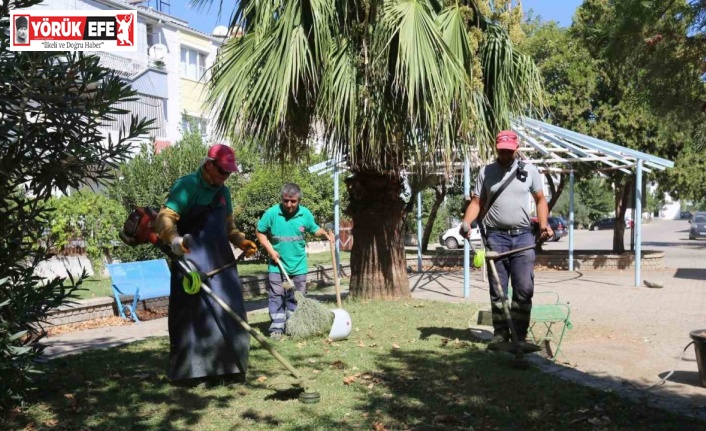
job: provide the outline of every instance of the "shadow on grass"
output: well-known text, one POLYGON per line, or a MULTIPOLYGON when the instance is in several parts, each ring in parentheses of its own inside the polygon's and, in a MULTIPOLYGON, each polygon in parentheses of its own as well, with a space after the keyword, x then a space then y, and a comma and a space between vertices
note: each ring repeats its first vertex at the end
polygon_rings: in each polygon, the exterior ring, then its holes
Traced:
POLYGON ((472 334, 474 333, 467 329, 442 327, 421 327, 417 329, 420 331, 420 339, 427 339, 432 336, 438 336, 443 339, 452 340, 456 340, 472 342, 477 342, 478 338, 472 334))
POLYGON ((163 339, 159 348, 138 351, 118 349, 98 351, 56 359, 44 367, 45 373, 37 383, 44 389, 36 401, 55 414, 57 422, 67 429, 127 429, 136 430, 159 429, 174 429, 177 423, 196 423, 204 409, 227 405, 234 400, 235 394, 223 394, 203 396, 193 391, 196 386, 213 387, 219 384, 215 381, 196 382, 191 381, 176 385, 169 384, 164 371, 168 349, 163 339), (161 406, 167 410, 160 421, 152 422, 152 417, 146 412, 151 406, 161 406), (89 416, 96 411, 105 412, 98 418, 89 416))
MULTIPOLYGON (((37 383, 42 389, 31 402, 35 407, 26 418, 40 424, 49 417, 57 421, 55 429, 136 430, 205 429, 220 430, 260 430, 279 429, 300 431, 366 429, 452 430, 485 429, 520 430, 638 430, 706 429, 703 423, 668 413, 645 403, 627 401, 610 392, 581 386, 533 369, 523 371, 511 368, 511 355, 490 352, 468 341, 473 339, 469 330, 451 326, 470 310, 466 306, 446 308, 430 303, 418 308, 399 304, 378 303, 364 310, 370 322, 377 314, 384 315, 386 326, 377 334, 359 324, 361 331, 352 333, 350 340, 332 343, 321 340, 276 343, 275 347, 302 372, 318 376, 315 389, 321 393, 321 402, 313 406, 297 402, 300 389, 274 386, 276 380, 287 372, 253 340, 247 384, 239 384, 217 379, 180 385, 170 384, 165 375, 169 345, 166 338, 155 338, 122 347, 56 359, 43 366, 45 373, 37 383), (426 322, 425 326, 407 325, 395 333, 396 316, 404 316, 412 321, 426 322), (390 332, 399 335, 386 338, 390 332)), ((363 312, 363 307, 355 304, 345 304, 355 317, 363 312)), ((8 429, 23 429, 27 422, 14 424, 8 429)), ((255 327, 267 326, 268 322, 252 322, 255 327)))
MULTIPOLYGON (((377 419, 389 429, 449 430, 474 429, 531 430, 561 429, 572 430, 619 429, 631 430, 678 429, 706 429, 705 423, 671 414, 644 404, 630 402, 611 394, 570 383, 546 374, 511 368, 512 355, 479 350, 464 343, 454 344, 448 343, 442 361, 435 351, 394 351, 389 355, 379 356, 377 365, 385 378, 384 385, 387 390, 370 393, 365 402, 358 405, 360 413, 377 414, 377 419)), ((446 335, 442 328, 438 331, 427 328, 428 332, 446 335)))

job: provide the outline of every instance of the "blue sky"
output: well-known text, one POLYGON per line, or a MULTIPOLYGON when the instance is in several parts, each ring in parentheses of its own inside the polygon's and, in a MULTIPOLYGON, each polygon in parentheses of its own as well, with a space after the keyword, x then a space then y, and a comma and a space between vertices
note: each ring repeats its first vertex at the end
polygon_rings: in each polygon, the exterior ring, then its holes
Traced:
POLYGON ((583 1, 581 0, 525 0, 522 1, 524 13, 527 13, 531 8, 533 11, 535 16, 538 15, 545 21, 554 20, 558 22, 561 26, 567 26, 571 25, 573 15, 575 11, 583 1))
MULTIPOLYGON (((206 33, 210 34, 217 25, 227 25, 229 16, 236 4, 236 0, 224 0, 224 13, 219 20, 218 16, 218 0, 214 0, 210 10, 197 10, 189 6, 189 0, 166 0, 171 2, 170 13, 175 16, 188 21, 191 27, 206 33)), ((525 13, 531 9, 544 20, 553 20, 558 21, 561 26, 570 26, 572 17, 576 9, 582 2, 582 0, 525 0, 522 2, 525 13)), ((155 5, 155 0, 151 0, 151 5, 155 5)))

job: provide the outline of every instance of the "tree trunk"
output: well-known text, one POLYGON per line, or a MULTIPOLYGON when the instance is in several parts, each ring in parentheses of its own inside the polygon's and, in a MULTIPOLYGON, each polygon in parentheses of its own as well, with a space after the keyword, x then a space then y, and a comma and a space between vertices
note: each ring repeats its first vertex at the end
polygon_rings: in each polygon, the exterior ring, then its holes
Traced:
POLYGON ((553 179, 549 173, 545 173, 545 177, 550 188, 551 198, 548 202, 548 209, 550 213, 562 194, 564 188, 566 183, 566 175, 561 173, 560 177, 560 181, 558 186, 556 186, 553 179))
POLYGON ((444 200, 447 192, 446 186, 446 182, 443 178, 438 185, 431 187, 435 193, 435 200, 430 211, 428 219, 423 231, 422 246, 422 251, 425 252, 427 251, 430 238, 438 211, 444 200))
POLYGON ((351 269, 350 292, 352 297, 364 299, 376 299, 407 298, 411 297, 403 239, 403 220, 405 205, 399 196, 402 189, 400 176, 392 174, 383 174, 373 171, 359 171, 346 180, 349 196, 349 205, 345 213, 353 220, 352 234, 354 239, 351 254, 351 269))
POLYGON ((615 220, 613 242, 613 252, 616 254, 622 254, 625 250, 624 242, 625 224, 625 215, 629 202, 633 180, 631 179, 627 179, 624 184, 616 183, 615 196, 615 220))

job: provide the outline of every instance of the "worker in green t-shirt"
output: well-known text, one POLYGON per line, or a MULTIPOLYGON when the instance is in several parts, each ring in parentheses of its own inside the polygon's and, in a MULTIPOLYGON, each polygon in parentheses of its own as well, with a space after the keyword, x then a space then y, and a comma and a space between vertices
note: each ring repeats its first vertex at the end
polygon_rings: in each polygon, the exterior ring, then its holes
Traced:
POLYGON ((277 340, 282 338, 287 318, 297 308, 293 290, 285 291, 282 285, 285 278, 279 268, 278 263, 282 265, 290 277, 296 289, 305 294, 306 290, 306 280, 308 269, 307 263, 305 234, 308 233, 327 238, 330 241, 334 241, 333 236, 317 225, 310 210, 301 205, 302 193, 300 187, 293 183, 286 183, 281 189, 281 202, 268 209, 260 219, 257 228, 256 237, 266 250, 270 258, 268 269, 268 288, 269 312, 272 322, 269 329, 271 338, 277 340))

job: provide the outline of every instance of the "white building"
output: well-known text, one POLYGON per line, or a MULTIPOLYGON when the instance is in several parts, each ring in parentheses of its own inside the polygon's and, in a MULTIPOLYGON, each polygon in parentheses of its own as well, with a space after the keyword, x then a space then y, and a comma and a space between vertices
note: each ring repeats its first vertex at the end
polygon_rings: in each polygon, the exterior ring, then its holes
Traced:
POLYGON ((117 133, 125 123, 129 123, 131 115, 155 119, 154 128, 150 133, 158 150, 179 140, 186 129, 195 123, 207 142, 209 138, 211 119, 205 112, 203 105, 206 94, 207 71, 213 63, 218 49, 223 42, 227 29, 217 28, 219 36, 205 34, 189 27, 187 21, 149 7, 149 3, 140 0, 129 3, 117 0, 47 0, 28 9, 59 10, 137 10, 136 40, 137 52, 96 52, 102 65, 114 70, 138 92, 139 99, 133 102, 124 102, 121 107, 131 112, 114 122, 105 126, 105 133, 117 133))

